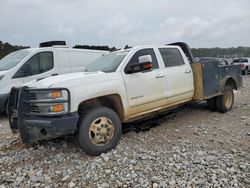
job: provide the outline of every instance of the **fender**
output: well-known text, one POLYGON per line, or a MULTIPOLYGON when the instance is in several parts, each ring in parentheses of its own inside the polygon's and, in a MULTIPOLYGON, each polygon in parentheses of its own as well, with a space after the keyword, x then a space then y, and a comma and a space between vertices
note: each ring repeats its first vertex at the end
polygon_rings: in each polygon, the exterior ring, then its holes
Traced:
POLYGON ((222 81, 221 79, 221 90, 220 88, 221 93, 223 93, 226 85, 230 85, 234 88, 232 89, 238 90, 238 88, 236 82, 234 78, 230 76, 226 76, 222 81))

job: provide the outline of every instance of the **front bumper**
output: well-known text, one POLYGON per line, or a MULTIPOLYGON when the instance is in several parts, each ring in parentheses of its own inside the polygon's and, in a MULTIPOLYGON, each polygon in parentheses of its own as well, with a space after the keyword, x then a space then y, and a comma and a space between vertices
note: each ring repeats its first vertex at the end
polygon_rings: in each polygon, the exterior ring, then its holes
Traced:
POLYGON ((51 117, 47 118, 35 117, 27 117, 23 118, 23 121, 18 124, 19 131, 18 129, 17 131, 21 133, 20 134, 21 138, 24 143, 31 143, 36 141, 49 139, 58 137, 63 135, 72 134, 76 131, 76 126, 79 118, 77 113, 73 113, 59 117, 51 117))
POLYGON ((3 111, 1 110, 5 109, 7 100, 9 96, 9 94, 0 94, 0 110, 3 111))
POLYGON ((10 127, 13 133, 19 132, 21 139, 23 143, 30 143, 41 140, 45 140, 57 137, 64 135, 76 133, 75 132, 77 128, 77 124, 79 117, 77 112, 73 113, 67 113, 60 115, 56 115, 50 116, 33 114, 29 112, 29 89, 24 88, 20 88, 16 89, 14 87, 11 91, 9 102, 9 109, 8 107, 9 115, 9 119, 10 127))

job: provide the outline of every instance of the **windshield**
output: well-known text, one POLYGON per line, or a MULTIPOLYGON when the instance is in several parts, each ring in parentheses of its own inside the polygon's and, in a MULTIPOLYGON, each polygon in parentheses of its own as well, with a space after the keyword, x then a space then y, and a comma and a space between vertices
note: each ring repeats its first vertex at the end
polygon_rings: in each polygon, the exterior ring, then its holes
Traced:
POLYGON ((234 58, 233 63, 237 63, 248 62, 248 59, 235 59, 234 58))
POLYGON ((233 62, 235 63, 240 62, 240 59, 234 59, 233 62))
POLYGON ((84 68, 85 73, 86 72, 90 72, 101 71, 106 73, 111 72, 115 72, 118 67, 127 54, 128 54, 129 50, 125 50, 127 51, 120 51, 112 53, 109 54, 101 57, 97 59, 84 68))
POLYGON ((30 51, 26 50, 21 50, 19 51, 13 52, 9 54, 0 60, 0 71, 8 70, 13 68, 14 67, 30 53, 30 51))

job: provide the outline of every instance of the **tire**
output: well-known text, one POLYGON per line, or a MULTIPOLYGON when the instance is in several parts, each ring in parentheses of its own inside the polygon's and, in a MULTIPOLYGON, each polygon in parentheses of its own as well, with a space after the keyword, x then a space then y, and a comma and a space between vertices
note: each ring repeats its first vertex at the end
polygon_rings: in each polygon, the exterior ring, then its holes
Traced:
POLYGON ((223 95, 218 96, 216 100, 216 107, 219 112, 224 113, 225 113, 231 110, 234 102, 234 97, 233 88, 230 86, 225 86, 225 89, 223 95))
POLYGON ((109 108, 105 107, 98 107, 90 110, 85 115, 80 118, 78 125, 77 139, 80 146, 87 154, 96 156, 101 154, 107 152, 116 147, 121 137, 122 131, 121 121, 116 112, 109 108))
POLYGON ((209 110, 214 111, 218 110, 217 109, 216 104, 216 98, 218 97, 214 97, 212 98, 207 100, 207 103, 209 110))
POLYGON ((4 110, 7 115, 9 114, 8 108, 9 104, 9 99, 7 99, 5 107, 5 110, 4 110))
POLYGON ((247 75, 247 70, 243 70, 242 73, 243 75, 247 75))

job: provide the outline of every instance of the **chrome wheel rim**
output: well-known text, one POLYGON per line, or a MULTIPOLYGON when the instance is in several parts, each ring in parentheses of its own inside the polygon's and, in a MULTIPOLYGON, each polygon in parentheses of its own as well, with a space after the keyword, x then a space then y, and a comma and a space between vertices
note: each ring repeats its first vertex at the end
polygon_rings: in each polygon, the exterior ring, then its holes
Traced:
POLYGON ((97 146, 104 146, 108 144, 113 137, 114 133, 114 126, 112 122, 109 118, 105 117, 100 117, 96 119, 91 123, 91 124, 89 128, 89 137, 92 143, 97 146))

